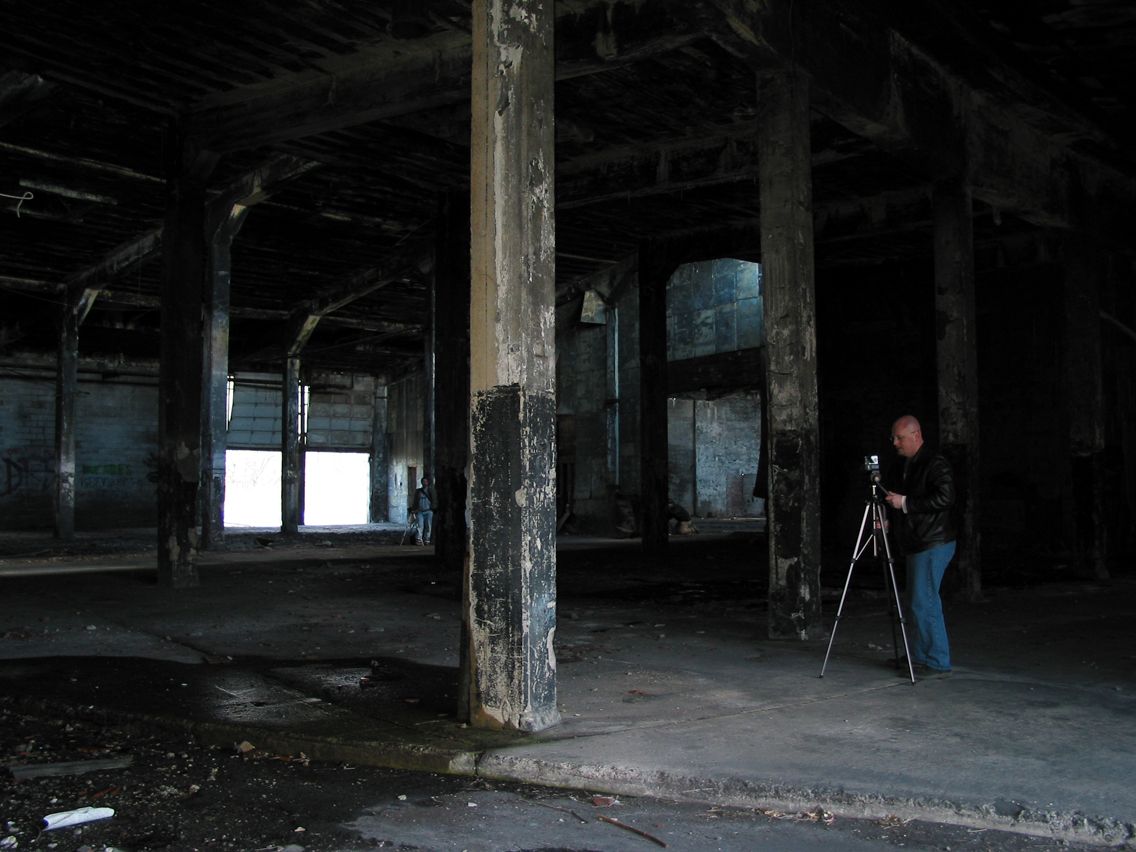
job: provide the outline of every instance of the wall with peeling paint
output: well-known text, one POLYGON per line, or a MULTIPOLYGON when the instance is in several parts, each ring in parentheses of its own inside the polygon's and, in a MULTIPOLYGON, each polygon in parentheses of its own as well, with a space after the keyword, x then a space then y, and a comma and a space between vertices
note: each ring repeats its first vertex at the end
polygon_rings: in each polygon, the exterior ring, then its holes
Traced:
POLYGON ((697 517, 756 517, 763 514, 763 503, 752 497, 760 440, 760 397, 753 393, 742 393, 711 400, 673 399, 668 401, 669 487, 670 497, 697 517))

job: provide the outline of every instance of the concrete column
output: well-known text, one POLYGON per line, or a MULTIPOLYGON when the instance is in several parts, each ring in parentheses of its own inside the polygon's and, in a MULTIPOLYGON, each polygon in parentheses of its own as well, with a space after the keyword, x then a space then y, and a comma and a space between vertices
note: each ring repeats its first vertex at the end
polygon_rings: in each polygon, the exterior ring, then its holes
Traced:
POLYGON ((1102 272, 1098 248, 1085 239, 1069 236, 1064 244, 1065 278, 1063 290, 1064 325, 1063 376, 1071 482, 1064 499, 1064 515, 1071 528, 1066 532, 1073 545, 1075 560, 1082 571, 1099 579, 1107 579, 1109 575, 1106 558, 1104 511, 1104 473, 1105 423, 1101 346, 1100 290, 1102 272))
POLYGON ((199 538, 198 513, 202 409, 201 351, 203 286, 208 266, 208 248, 205 236, 206 181, 216 163, 216 157, 185 144, 175 124, 167 138, 167 207, 163 235, 163 262, 161 304, 161 344, 159 386, 158 515, 158 577, 160 585, 178 588, 199 585, 196 563, 199 538))
POLYGON ((389 479, 390 473, 390 452, 388 426, 388 386, 383 382, 376 380, 374 400, 370 462, 370 495, 369 518, 370 523, 385 522, 390 521, 389 479))
POLYGON ((469 456, 470 372, 470 292, 469 197, 464 191, 445 194, 440 202, 434 279, 435 381, 435 443, 433 475, 438 505, 435 512, 433 537, 437 558, 457 577, 462 572, 466 554, 466 520, 467 465, 469 456))
POLYGON ((228 363, 230 318, 231 266, 231 243, 245 220, 248 208, 238 205, 226 205, 215 220, 207 223, 210 259, 204 306, 202 421, 202 441, 201 548, 206 549, 224 544, 224 510, 227 442, 228 363))
POLYGON ((668 542, 667 504, 668 492, 668 430, 666 288, 675 266, 667 259, 665 247, 660 242, 646 242, 639 247, 639 309, 641 500, 640 522, 642 548, 646 553, 659 554, 666 549, 668 542))
POLYGON ((74 297, 69 296, 62 309, 57 368, 55 433, 56 483, 54 517, 55 537, 64 540, 73 540, 75 531, 76 468, 75 414, 78 382, 79 318, 79 305, 74 297))
POLYGON ((1105 281, 1106 288, 1102 296, 1102 365, 1108 365, 1111 376, 1106 378, 1106 398, 1111 397, 1115 402, 1111 422, 1121 425, 1114 436, 1106 435, 1106 451, 1112 467, 1114 487, 1106 490, 1106 504, 1111 510, 1106 522, 1108 552, 1105 559, 1123 558, 1136 552, 1136 430, 1123 427, 1136 421, 1136 334, 1136 273, 1132 259, 1114 252, 1105 281))
POLYGON ((956 585, 967 599, 978 600, 981 595, 979 507, 980 485, 977 367, 977 334, 975 314, 975 283, 971 197, 969 189, 957 182, 938 185, 934 192, 934 260, 940 448, 951 464, 956 481, 957 501, 956 511, 960 526, 955 558, 958 571, 956 585))
POLYGON ((808 83, 804 75, 790 68, 758 76, 758 157, 761 212, 761 249, 764 278, 764 320, 767 337, 767 399, 769 418, 769 495, 767 503, 770 581, 769 630, 770 638, 818 639, 822 634, 820 603, 820 515, 815 296, 808 83))
POLYGON ((281 480, 282 534, 295 535, 301 522, 302 468, 300 436, 300 357, 290 356, 285 361, 282 379, 282 445, 281 480))
POLYGON ((608 318, 606 328, 607 355, 606 360, 606 398, 605 407, 607 454, 607 483, 617 489, 621 483, 621 443, 620 439, 621 419, 620 343, 619 316, 619 308, 613 304, 608 309, 608 318))
POLYGON ((428 301, 423 350, 423 385, 422 412, 423 416, 422 451, 422 466, 419 472, 419 478, 426 476, 434 477, 436 437, 436 384, 435 363, 436 331, 434 323, 437 307, 433 276, 427 285, 428 293, 428 301))
POLYGON ((472 725, 537 732, 558 722, 553 641, 556 623, 555 516, 554 115, 553 6, 533 0, 475 0, 473 7, 473 59, 471 153, 471 348, 470 557, 464 604, 470 659, 464 683, 472 725))

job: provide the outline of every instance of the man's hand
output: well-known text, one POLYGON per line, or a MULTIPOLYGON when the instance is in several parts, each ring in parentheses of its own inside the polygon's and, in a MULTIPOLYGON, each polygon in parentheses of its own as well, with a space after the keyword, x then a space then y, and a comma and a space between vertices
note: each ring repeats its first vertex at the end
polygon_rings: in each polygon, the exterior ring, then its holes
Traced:
POLYGON ((902 510, 903 506, 904 495, 893 492, 889 492, 886 496, 885 499, 891 507, 898 510, 902 510))

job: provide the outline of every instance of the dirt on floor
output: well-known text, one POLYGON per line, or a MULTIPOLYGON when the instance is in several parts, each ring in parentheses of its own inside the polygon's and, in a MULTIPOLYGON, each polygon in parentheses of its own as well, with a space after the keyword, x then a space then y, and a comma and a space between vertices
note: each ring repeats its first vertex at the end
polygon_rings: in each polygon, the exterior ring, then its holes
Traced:
MULTIPOLYGON (((401 773, 337 764, 313 764, 303 755, 282 755, 264 752, 251 743, 236 743, 226 749, 201 745, 190 736, 169 732, 102 725, 76 719, 48 719, 0 706, 0 849, 7 850, 232 850, 286 850, 290 852, 383 848, 384 841, 367 840, 341 826, 375 799, 377 790, 397 788, 401 773), (44 817, 83 809, 111 809, 112 816, 68 827, 44 830, 44 817)), ((483 785, 474 779, 445 779, 450 784, 483 785)))

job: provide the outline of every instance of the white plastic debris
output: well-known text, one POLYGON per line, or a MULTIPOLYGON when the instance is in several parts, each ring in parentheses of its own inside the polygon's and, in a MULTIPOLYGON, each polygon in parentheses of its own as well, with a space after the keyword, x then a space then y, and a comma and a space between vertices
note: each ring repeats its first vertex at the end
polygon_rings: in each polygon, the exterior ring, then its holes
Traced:
POLYGON ((44 830, 51 830, 60 828, 109 818, 114 816, 114 809, 105 807, 85 807, 77 809, 49 814, 44 817, 44 830))

